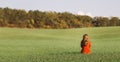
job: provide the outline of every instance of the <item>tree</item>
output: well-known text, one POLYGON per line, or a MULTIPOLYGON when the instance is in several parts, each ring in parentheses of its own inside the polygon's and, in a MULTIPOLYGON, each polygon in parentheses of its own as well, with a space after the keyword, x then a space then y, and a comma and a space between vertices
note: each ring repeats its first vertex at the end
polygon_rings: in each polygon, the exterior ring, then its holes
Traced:
POLYGON ((110 20, 110 21, 109 25, 112 26, 119 26, 119 22, 120 24, 119 19, 118 17, 112 17, 110 20))
POLYGON ((105 17, 95 17, 94 21, 95 20, 97 24, 97 26, 108 26, 109 22, 109 18, 105 17))
POLYGON ((89 16, 83 15, 85 16, 77 15, 67 12, 51 12, 53 11, 46 12, 48 11, 44 12, 37 10, 31 10, 27 12, 25 10, 19 9, 4 8, 0 8, 0 27, 5 27, 3 26, 9 27, 13 27, 28 28, 52 28, 57 29, 61 28, 59 29, 72 28, 88 27, 99 26, 120 26, 120 19, 117 17, 113 17, 110 19, 106 17, 96 17, 92 18, 89 16))
POLYGON ((93 26, 92 21, 93 19, 91 17, 87 16, 79 16, 81 15, 77 16, 78 19, 81 23, 82 21, 82 27, 92 27, 93 26))

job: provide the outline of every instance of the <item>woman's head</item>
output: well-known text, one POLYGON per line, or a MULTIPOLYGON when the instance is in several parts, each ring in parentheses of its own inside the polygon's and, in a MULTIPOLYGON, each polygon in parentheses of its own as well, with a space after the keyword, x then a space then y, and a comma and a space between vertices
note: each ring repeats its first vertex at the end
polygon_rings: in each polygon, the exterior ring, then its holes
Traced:
POLYGON ((83 36, 83 40, 88 40, 88 34, 84 34, 83 36))

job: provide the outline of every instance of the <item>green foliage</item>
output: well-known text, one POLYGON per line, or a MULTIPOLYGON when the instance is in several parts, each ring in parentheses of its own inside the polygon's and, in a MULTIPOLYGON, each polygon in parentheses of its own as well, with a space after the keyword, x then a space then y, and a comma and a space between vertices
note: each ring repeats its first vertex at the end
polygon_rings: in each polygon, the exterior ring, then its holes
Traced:
POLYGON ((52 29, 50 28, 57 29, 73 28, 87 27, 91 27, 96 26, 94 27, 98 26, 96 27, 100 26, 98 27, 105 26, 120 26, 120 19, 117 17, 113 17, 110 19, 106 17, 95 17, 93 18, 89 16, 83 15, 85 16, 77 15, 67 12, 61 12, 63 13, 57 12, 44 12, 37 10, 31 10, 27 12, 25 10, 19 9, 4 8, 0 8, 0 27, 12 27, 27 28, 45 28, 52 29))
POLYGON ((95 17, 96 23, 97 21, 97 26, 108 26, 109 24, 109 19, 106 17, 95 17))
POLYGON ((119 25, 120 21, 118 17, 112 17, 110 20, 110 25, 112 26, 120 26, 120 25, 119 25))
POLYGON ((71 29, 26 29, 8 28, 0 28, 0 62, 120 62, 120 53, 119 55, 120 49, 120 32, 120 27, 106 27, 102 28, 100 27, 98 28, 89 28, 71 29), (80 54, 80 49, 81 49, 79 44, 82 38, 83 33, 84 34, 86 33, 88 34, 90 39, 92 43, 91 52, 91 54, 89 55, 80 54))

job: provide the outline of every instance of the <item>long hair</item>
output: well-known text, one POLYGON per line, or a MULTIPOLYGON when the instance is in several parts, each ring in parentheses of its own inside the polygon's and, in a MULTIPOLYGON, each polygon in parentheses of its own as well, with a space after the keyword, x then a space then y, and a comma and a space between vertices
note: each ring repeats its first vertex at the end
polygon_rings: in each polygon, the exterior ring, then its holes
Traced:
POLYGON ((87 46, 88 39, 85 39, 86 36, 88 36, 88 34, 84 34, 83 37, 82 41, 81 42, 81 48, 83 48, 86 44, 87 46))

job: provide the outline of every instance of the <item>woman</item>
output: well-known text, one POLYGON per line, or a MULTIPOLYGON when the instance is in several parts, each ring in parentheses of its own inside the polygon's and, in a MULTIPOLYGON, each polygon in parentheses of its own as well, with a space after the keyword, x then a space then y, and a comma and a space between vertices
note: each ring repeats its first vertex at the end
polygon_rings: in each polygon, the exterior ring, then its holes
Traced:
POLYGON ((84 34, 83 37, 82 41, 81 42, 81 49, 82 47, 81 53, 85 54, 89 54, 90 52, 91 43, 88 37, 88 34, 84 34))

